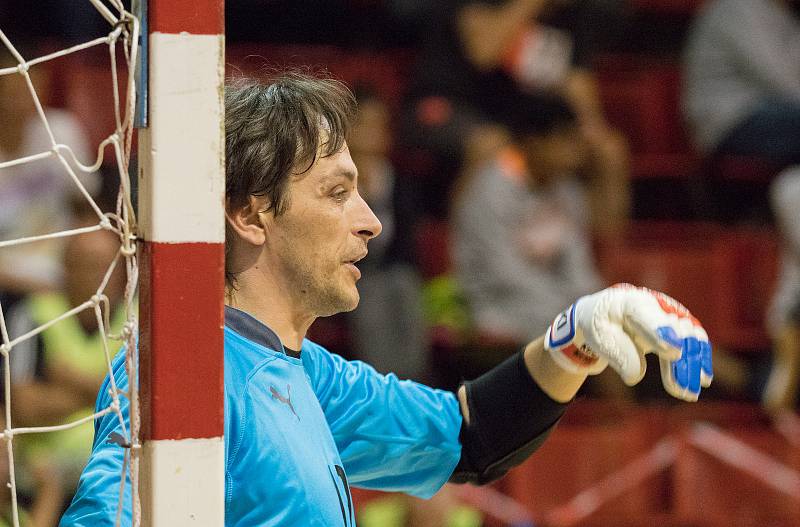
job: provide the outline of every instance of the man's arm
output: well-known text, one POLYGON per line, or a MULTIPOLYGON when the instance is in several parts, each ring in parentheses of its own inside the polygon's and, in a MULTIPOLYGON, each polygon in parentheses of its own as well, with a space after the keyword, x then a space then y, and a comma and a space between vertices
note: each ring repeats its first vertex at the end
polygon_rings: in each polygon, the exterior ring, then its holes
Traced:
POLYGON ((495 480, 523 461, 543 443, 588 375, 600 374, 609 364, 629 386, 638 383, 645 374, 645 353, 656 353, 660 359, 662 381, 666 390, 674 397, 689 401, 697 401, 701 388, 711 385, 711 350, 706 333, 695 318, 678 302, 658 292, 622 284, 582 298, 557 316, 547 334, 528 345, 525 350, 473 381, 467 383, 459 389, 458 396, 463 419, 460 434, 462 448, 461 457, 450 481, 482 484, 495 480))
POLYGON ((461 455, 458 437, 462 419, 455 396, 452 392, 437 390, 411 381, 401 380, 394 374, 382 375, 363 362, 346 360, 310 343, 304 343, 302 359, 337 446, 350 484, 356 487, 405 493, 429 499, 447 480, 461 455))
MULTIPOLYGON (((125 448, 108 440, 107 436, 102 442, 96 445, 80 479, 77 491, 68 509, 59 523, 59 527, 113 527, 117 525, 116 520, 118 513, 121 514, 120 527, 131 526, 131 483, 127 469, 125 475, 125 481, 122 500, 120 496, 120 482, 123 468, 125 448)), ((110 414, 103 419, 105 425, 117 419, 116 415, 110 414)))
MULTIPOLYGON (((568 372, 558 365, 546 351, 544 347, 544 337, 542 336, 528 344, 523 352, 523 360, 533 381, 554 401, 558 403, 569 403, 575 396, 587 377, 586 373, 574 373, 568 372)), ((465 386, 462 385, 457 392, 461 411, 464 418, 468 425, 470 417, 467 403, 465 386)))
POLYGON ((457 392, 463 420, 459 436, 462 447, 460 460, 450 477, 450 482, 461 483, 485 484, 502 477, 508 470, 521 463, 542 445, 566 410, 567 404, 575 395, 586 378, 586 374, 568 372, 555 362, 544 348, 544 338, 540 337, 531 343, 522 351, 480 377, 461 386, 457 392))
POLYGON ((384 376, 359 361, 347 361, 313 344, 304 343, 302 359, 342 457, 349 479, 353 486, 403 492, 429 498, 447 481, 483 484, 497 479, 524 460, 543 443, 588 375, 597 374, 610 364, 630 386, 642 379, 645 353, 656 352, 662 359, 662 381, 671 395, 687 400, 696 400, 701 386, 707 386, 711 379, 710 348, 704 331, 685 309, 669 297, 648 290, 621 285, 582 298, 557 317, 548 333, 481 377, 464 384, 457 395, 399 379, 392 374, 384 376))
MULTIPOLYGON (((59 527, 111 527, 117 525, 116 520, 120 513, 120 527, 130 526, 132 509, 131 486, 129 471, 125 470, 125 484, 120 497, 120 481, 122 476, 126 447, 122 446, 116 438, 122 438, 122 427, 116 413, 112 412, 105 415, 95 421, 95 435, 93 447, 89 460, 80 478, 77 491, 68 509, 61 520, 59 527)), ((124 352, 119 352, 112 365, 118 389, 125 392, 128 388, 128 382, 124 367, 124 352)), ((109 382, 107 377, 100 390, 96 407, 97 412, 111 405, 111 398, 108 392, 109 382)), ((120 396, 120 409, 124 422, 129 423, 129 404, 127 398, 120 396)))

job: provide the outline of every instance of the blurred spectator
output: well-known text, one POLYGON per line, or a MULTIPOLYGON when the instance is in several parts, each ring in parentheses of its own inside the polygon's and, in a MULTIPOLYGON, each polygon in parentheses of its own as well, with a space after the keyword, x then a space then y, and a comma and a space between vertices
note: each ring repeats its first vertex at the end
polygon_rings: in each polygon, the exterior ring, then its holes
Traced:
POLYGON ((697 146, 707 157, 710 178, 700 181, 709 197, 711 217, 733 222, 752 221, 763 223, 770 221, 770 204, 765 180, 789 165, 800 163, 800 28, 800 0, 712 0, 703 7, 690 30, 684 58, 685 64, 683 103, 685 115, 697 146), (739 168, 754 167, 756 178, 725 177, 735 175, 739 168))
MULTIPOLYGON (((78 188, 58 159, 51 158, 0 169, 0 237, 2 241, 56 232, 65 228, 69 222, 70 197, 78 194, 78 188)), ((0 162, 51 151, 53 146, 48 132, 35 109, 32 97, 22 75, 14 73, 0 76, 0 162)), ((57 257, 61 243, 57 241, 32 243, 0 249, 0 302, 5 310, 15 299, 29 293, 57 287, 63 274, 57 257)), ((89 162, 88 145, 78 123, 72 115, 62 110, 44 108, 55 142, 69 146, 82 163, 89 162)), ((30 69, 30 76, 41 100, 46 101, 49 79, 46 65, 36 65, 30 69)), ((0 68, 15 67, 19 63, 4 46, 0 46, 0 68)), ((88 175, 75 171, 91 193, 98 182, 94 174, 88 175)), ((24 58, 36 57, 30 47, 18 46, 18 50, 24 58)), ((70 155, 64 154, 71 164, 70 155)))
MULTIPOLYGON (((368 256, 358 264, 363 274, 358 286, 360 297, 359 307, 351 313, 355 356, 385 373, 392 372, 400 377, 423 381, 431 381, 428 341, 422 311, 421 279, 413 263, 413 231, 415 224, 415 208, 408 184, 398 177, 389 156, 392 146, 391 117, 389 109, 378 93, 365 85, 354 89, 359 109, 347 144, 359 174, 359 190, 383 225, 382 234, 370 242, 368 256)), ((402 496, 379 500, 361 513, 359 523, 368 526, 400 527, 406 525, 435 527, 446 525, 471 526, 478 524, 474 513, 461 506, 448 486, 429 501, 402 496)))
MULTIPOLYGON (((749 156, 764 159, 779 168, 800 163, 800 12, 800 3, 796 0, 712 0, 702 8, 690 31, 685 53, 684 112, 692 130, 697 146, 712 159, 727 155, 749 156)), ((773 410, 790 405, 797 389, 800 355, 792 335, 791 313, 800 298, 800 234, 797 230, 800 195, 798 191, 798 171, 787 170, 771 187, 771 208, 784 239, 781 279, 767 319, 775 350, 774 363, 763 395, 764 405, 773 410)), ((767 203, 766 188, 741 187, 734 182, 723 182, 715 191, 717 199, 722 199, 723 209, 741 217, 757 211, 761 201, 767 203)))
MULTIPOLYGON (((506 127, 518 112, 520 104, 546 105, 546 99, 555 95, 567 100, 578 119, 580 133, 588 146, 583 168, 590 177, 590 202, 592 206, 592 223, 601 234, 614 235, 624 226, 629 207, 628 168, 629 156, 625 139, 609 126, 603 115, 591 60, 603 23, 600 6, 612 5, 617 2, 546 0, 451 0, 430 6, 429 29, 423 32, 421 58, 411 82, 404 126, 405 142, 410 149, 428 154, 430 180, 425 183, 433 191, 430 207, 436 215, 441 213, 450 182, 464 167, 468 170, 492 158, 507 139, 506 127)), ((535 119, 538 112, 526 112, 535 119)))
POLYGON ((468 178, 456 199, 453 212, 453 244, 456 275, 469 301, 477 331, 522 345, 541 334, 552 321, 552 314, 562 308, 555 307, 602 287, 592 259, 586 207, 586 192, 575 174, 585 160, 587 148, 580 133, 576 115, 564 101, 553 99, 546 110, 540 103, 535 119, 529 119, 532 106, 522 105, 514 129, 515 142, 468 178))
MULTIPOLYGON (((586 161, 590 148, 580 131, 578 118, 565 100, 555 97, 532 105, 521 99, 520 109, 510 126, 514 140, 489 161, 465 177, 455 197, 452 218, 453 255, 456 277, 469 305, 476 335, 475 349, 467 349, 461 365, 467 378, 481 373, 542 333, 552 321, 552 315, 573 299, 603 287, 592 254, 586 187, 576 173, 586 161)), ((631 397, 615 375, 601 375, 590 382, 584 392, 618 398, 631 397)))
POLYGON ((773 209, 783 240, 780 278, 768 317, 768 325, 774 341, 774 354, 772 370, 763 395, 764 404, 771 412, 795 407, 800 386, 800 220, 800 166, 796 166, 784 171, 773 183, 771 189, 771 198, 773 209))
POLYGON ((780 165, 800 164, 800 0, 714 0, 706 3, 691 28, 685 53, 684 111, 693 133, 695 141, 702 151, 710 155, 733 154, 763 157, 780 165))
MULTIPOLYGON (((86 309, 53 325, 36 336, 15 346, 11 354, 12 392, 12 413, 15 426, 46 426, 66 423, 93 414, 96 394, 107 371, 107 359, 103 348, 107 343, 109 353, 114 354, 120 345, 118 341, 104 341, 93 309, 86 309)), ((62 291, 31 294, 16 304, 8 314, 7 321, 11 335, 19 335, 58 317, 70 309, 87 301, 95 294, 119 248, 117 237, 108 231, 96 231, 69 238, 63 252, 64 286, 62 291)), ((18 436, 20 452, 27 463, 48 464, 61 474, 66 485, 65 491, 70 496, 91 449, 93 433, 92 422, 59 432, 18 436)), ((110 327, 105 328, 107 334, 119 333, 125 321, 125 313, 121 306, 124 290, 124 265, 119 263, 103 291, 109 299, 110 327)))
POLYGON ((376 92, 366 88, 357 88, 358 112, 348 143, 351 154, 359 172, 359 190, 383 225, 382 235, 370 243, 369 255, 358 264, 364 274, 359 282, 360 306, 351 315, 355 356, 385 373, 394 372, 400 377, 423 381, 429 378, 428 347, 422 314, 421 282, 412 260, 413 247, 412 234, 414 224, 413 203, 408 195, 408 187, 401 184, 389 157, 392 141, 389 109, 376 92))

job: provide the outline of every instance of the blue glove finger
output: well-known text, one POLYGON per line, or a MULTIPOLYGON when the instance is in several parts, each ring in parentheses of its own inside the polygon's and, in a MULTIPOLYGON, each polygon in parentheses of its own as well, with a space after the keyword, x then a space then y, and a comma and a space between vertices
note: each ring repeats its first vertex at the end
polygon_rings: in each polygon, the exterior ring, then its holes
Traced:
POLYGON ((701 389, 702 380, 701 375, 701 368, 702 364, 701 353, 702 348, 701 343, 697 338, 688 338, 689 348, 688 359, 689 381, 688 389, 695 394, 699 394, 701 389))
POLYGON ((663 326, 658 328, 657 329, 657 333, 660 339, 676 349, 682 349, 682 339, 678 337, 678 336, 674 328, 670 326, 663 326))
POLYGON ((678 386, 694 394, 699 394, 701 382, 701 350, 700 341, 693 337, 683 339, 682 354, 681 358, 673 363, 672 368, 673 377, 678 386))
POLYGON ((711 344, 707 341, 700 341, 700 348, 701 368, 704 375, 710 380, 713 376, 712 351, 711 344))
POLYGON ((686 352, 686 348, 684 347, 681 358, 679 360, 672 363, 672 375, 673 379, 679 387, 684 388, 688 385, 688 365, 686 352))

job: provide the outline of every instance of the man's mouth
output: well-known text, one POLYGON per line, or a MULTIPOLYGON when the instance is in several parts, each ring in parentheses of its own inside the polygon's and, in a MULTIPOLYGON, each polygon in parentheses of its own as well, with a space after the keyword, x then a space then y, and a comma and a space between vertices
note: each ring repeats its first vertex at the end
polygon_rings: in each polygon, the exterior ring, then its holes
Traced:
POLYGON ((361 278, 361 274, 360 270, 356 267, 356 263, 364 258, 368 253, 365 251, 357 256, 344 262, 344 265, 349 268, 354 275, 357 280, 361 278))
POLYGON ((344 263, 349 264, 355 265, 358 262, 367 256, 367 251, 364 251, 364 252, 353 258, 345 261, 344 263))

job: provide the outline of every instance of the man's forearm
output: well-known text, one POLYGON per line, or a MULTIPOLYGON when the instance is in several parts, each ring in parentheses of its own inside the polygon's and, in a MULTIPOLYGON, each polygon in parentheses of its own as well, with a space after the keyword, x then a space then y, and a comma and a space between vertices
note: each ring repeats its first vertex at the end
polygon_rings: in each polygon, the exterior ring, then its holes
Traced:
POLYGON ((585 380, 587 375, 568 372, 558 365, 544 348, 544 337, 542 336, 528 344, 524 351, 524 361, 531 376, 541 389, 554 400, 561 403, 566 403, 573 399, 585 380))
MULTIPOLYGON (((462 447, 461 458, 451 477, 451 481, 459 483, 469 482, 477 484, 484 484, 499 478, 511 468, 522 462, 543 443, 566 409, 566 405, 553 399, 533 378, 525 360, 524 352, 518 352, 504 362, 472 381, 468 381, 459 390, 459 397, 463 419, 459 437, 462 447)), ((548 372, 549 367, 558 367, 533 355, 534 370, 547 386, 559 382, 559 376, 548 372)))
MULTIPOLYGON (((576 374, 568 372, 555 363, 550 355, 544 348, 544 337, 542 336, 529 343, 523 353, 524 361, 529 373, 541 390, 556 402, 565 403, 573 399, 585 380, 587 376, 583 374, 576 374)), ((467 404, 465 387, 461 386, 457 393, 462 415, 466 423, 470 422, 469 404, 467 404)))

